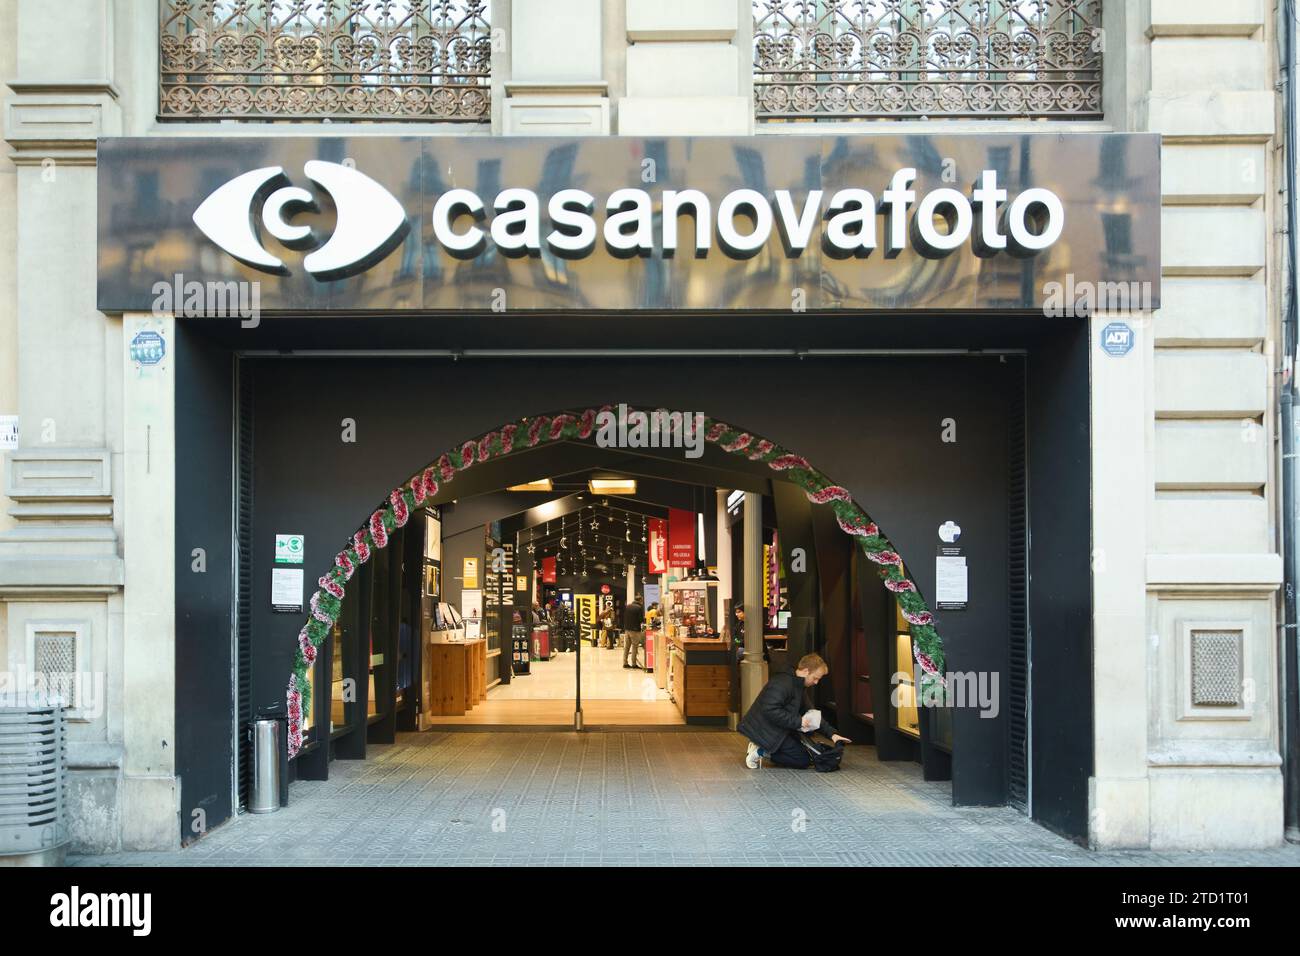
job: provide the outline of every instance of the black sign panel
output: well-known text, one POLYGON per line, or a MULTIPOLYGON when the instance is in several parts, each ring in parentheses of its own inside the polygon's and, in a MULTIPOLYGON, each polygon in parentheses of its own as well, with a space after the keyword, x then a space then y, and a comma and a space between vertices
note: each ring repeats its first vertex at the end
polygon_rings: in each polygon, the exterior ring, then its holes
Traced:
POLYGON ((1159 138, 1156 134, 1047 133, 659 138, 332 137, 114 138, 99 142, 99 309, 230 315, 256 282, 256 306, 268 312, 356 312, 716 310, 807 311, 1039 311, 1065 316, 1097 306, 1132 309, 1159 307, 1159 138))

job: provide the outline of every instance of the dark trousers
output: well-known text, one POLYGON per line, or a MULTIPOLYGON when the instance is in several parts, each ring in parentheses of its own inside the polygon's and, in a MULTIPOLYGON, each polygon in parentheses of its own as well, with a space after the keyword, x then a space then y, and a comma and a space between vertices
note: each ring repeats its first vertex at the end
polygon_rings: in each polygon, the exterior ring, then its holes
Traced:
POLYGON ((796 735, 788 732, 780 746, 773 752, 766 754, 767 759, 775 766, 802 769, 808 768, 812 764, 811 756, 796 735))

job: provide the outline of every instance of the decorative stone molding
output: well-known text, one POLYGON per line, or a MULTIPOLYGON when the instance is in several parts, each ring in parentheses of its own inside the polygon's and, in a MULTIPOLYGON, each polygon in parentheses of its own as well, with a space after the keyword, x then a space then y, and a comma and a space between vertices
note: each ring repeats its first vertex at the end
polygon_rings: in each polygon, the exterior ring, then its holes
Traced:
POLYGON ((19 520, 17 525, 0 534, 0 595, 37 595, 109 593, 120 590, 124 578, 117 537, 111 523, 113 511, 110 452, 106 449, 27 448, 13 451, 5 457, 5 494, 14 502, 8 512, 19 520))
POLYGON ((506 98, 503 105, 503 134, 508 135, 607 135, 610 131, 610 110, 607 84, 600 81, 585 81, 569 83, 550 81, 507 81, 504 85, 506 98))
POLYGON ((1263 0, 1151 0, 1150 25, 1148 31, 1149 37, 1170 36, 1251 36, 1263 27, 1267 14, 1263 0))
POLYGON ((510 35, 510 77, 501 84, 501 132, 505 135, 563 136, 580 135, 607 135, 610 131, 610 103, 603 65, 601 0, 548 0, 546 4, 515 2, 509 9, 510 35))
POLYGON ((1282 580, 1282 561, 1280 555, 1272 553, 1204 554, 1195 553, 1183 554, 1166 553, 1146 555, 1147 588, 1149 592, 1203 592, 1216 594, 1223 592, 1253 596, 1272 593, 1280 587, 1282 580))
MULTIPOLYGON (((17 165, 41 165, 47 159, 70 165, 95 165, 96 138, 121 134, 121 116, 115 92, 42 92, 22 93, 5 100, 5 137, 13 150, 12 161, 17 165)), ((11 88, 25 88, 16 82, 11 88)))
POLYGON ((14 501, 27 504, 22 518, 87 518, 87 504, 96 509, 89 514, 97 516, 111 516, 112 510, 103 511, 104 502, 113 502, 112 475, 108 449, 17 449, 5 458, 5 494, 14 501), (82 506, 69 512, 68 505, 82 506))

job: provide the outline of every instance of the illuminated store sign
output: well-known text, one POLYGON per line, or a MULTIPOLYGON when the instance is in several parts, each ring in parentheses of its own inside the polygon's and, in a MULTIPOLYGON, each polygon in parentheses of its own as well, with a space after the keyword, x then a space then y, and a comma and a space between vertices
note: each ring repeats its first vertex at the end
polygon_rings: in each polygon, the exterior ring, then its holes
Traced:
MULTIPOLYGON (((808 190, 799 207, 791 189, 776 189, 770 197, 750 188, 729 191, 716 204, 717 246, 732 259, 750 258, 766 246, 777 228, 787 256, 801 256, 824 219, 823 248, 838 257, 869 254, 882 245, 886 255, 896 255, 911 245, 926 258, 943 258, 969 242, 976 254, 989 255, 1008 250, 1025 257, 1053 246, 1063 233, 1065 212, 1060 198, 1048 189, 1030 188, 1009 201, 995 170, 983 170, 970 195, 953 188, 938 188, 917 196, 916 168, 899 169, 879 197, 859 187, 839 189, 824 203, 824 190, 808 190), (909 226, 906 212, 916 206, 909 226)), ((590 255, 600 239, 612 255, 675 255, 681 246, 678 217, 688 215, 695 223, 684 243, 695 257, 705 257, 713 248, 715 203, 700 189, 666 190, 657 195, 636 187, 616 190, 605 200, 603 228, 596 223, 596 197, 575 187, 559 190, 544 200, 532 188, 505 188, 494 197, 491 225, 482 229, 488 206, 474 191, 457 188, 438 196, 431 215, 434 238, 448 253, 463 259, 479 256, 490 242, 505 255, 538 255, 544 244, 554 255, 576 258, 590 255), (461 217, 472 219, 471 225, 457 229, 461 217)), ((215 190, 193 213, 194 223, 208 238, 238 260, 265 272, 284 272, 284 262, 266 249, 254 231, 259 218, 266 233, 293 249, 320 244, 309 226, 289 223, 291 214, 320 208, 310 191, 288 184, 282 167, 261 168, 236 177, 215 190), (259 217, 256 198, 274 186, 261 205, 259 217)), ((397 200, 375 181, 348 166, 311 160, 304 165, 304 174, 329 194, 339 214, 330 239, 303 258, 303 269, 323 281, 363 271, 396 246, 409 221, 397 200)))
POLYGON ((255 284, 261 312, 408 313, 530 311, 996 312, 1031 311, 1044 316, 1053 288, 1138 284, 1152 308, 1160 307, 1160 138, 1153 134, 1080 133, 811 136, 807 135, 693 138, 320 136, 107 138, 98 142, 98 306, 105 312, 151 311, 157 286, 255 284))
POLYGON ((1065 213, 1060 197, 1046 188, 1029 188, 1008 201, 1008 191, 1000 186, 996 170, 983 170, 970 194, 947 187, 918 194, 913 187, 919 174, 915 167, 897 170, 878 199, 868 190, 854 186, 836 190, 826 202, 822 188, 805 191, 801 206, 790 189, 775 189, 770 196, 747 187, 727 192, 716 203, 701 189, 665 190, 657 194, 641 188, 618 188, 601 205, 605 215, 602 228, 595 221, 596 198, 579 188, 561 189, 544 200, 533 189, 511 188, 500 191, 491 205, 495 215, 487 229, 475 224, 457 229, 456 220, 464 215, 478 223, 486 219, 487 205, 479 195, 468 189, 451 189, 437 198, 432 212, 434 237, 441 246, 460 259, 481 255, 489 241, 506 255, 537 255, 544 246, 558 256, 585 257, 593 252, 599 237, 612 255, 674 256, 683 247, 699 258, 709 254, 715 234, 719 248, 732 259, 750 258, 768 245, 775 227, 788 257, 801 256, 824 219, 823 245, 828 254, 844 257, 871 253, 882 245, 886 255, 894 256, 911 246, 927 258, 943 258, 969 242, 978 256, 1008 250, 1025 257, 1051 247, 1063 233, 1065 213), (678 219, 685 214, 695 221, 685 240, 680 236, 678 219), (876 228, 879 215, 886 219, 883 229, 876 228), (916 206, 909 226, 907 211, 916 206))

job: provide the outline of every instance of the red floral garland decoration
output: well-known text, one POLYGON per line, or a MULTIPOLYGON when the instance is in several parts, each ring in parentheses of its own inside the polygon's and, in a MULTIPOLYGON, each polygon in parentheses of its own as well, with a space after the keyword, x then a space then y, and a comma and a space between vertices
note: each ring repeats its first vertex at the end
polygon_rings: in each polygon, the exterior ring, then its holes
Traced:
MULTIPOLYGON (((319 589, 310 600, 311 615, 298 634, 298 647, 287 690, 290 758, 300 751, 303 738, 303 716, 311 706, 311 685, 306 675, 340 613, 346 583, 375 550, 387 546, 390 533, 405 526, 413 509, 430 500, 461 471, 519 449, 559 440, 587 440, 594 432, 599 413, 613 410, 611 405, 574 415, 538 416, 507 424, 440 456, 435 462, 389 495, 387 504, 373 513, 318 581, 319 589)), ((839 527, 856 540, 866 558, 875 564, 884 586, 897 597, 902 615, 909 623, 916 662, 921 670, 922 693, 945 689, 943 643, 933 626, 933 617, 913 582, 904 573, 900 556, 874 522, 854 503, 849 490, 833 484, 801 456, 714 419, 705 419, 705 440, 729 453, 763 462, 802 489, 812 503, 833 508, 839 527)))

